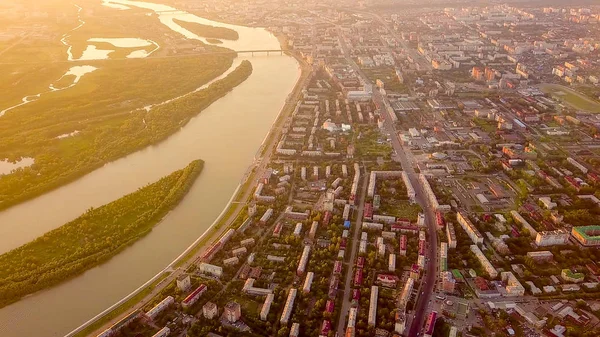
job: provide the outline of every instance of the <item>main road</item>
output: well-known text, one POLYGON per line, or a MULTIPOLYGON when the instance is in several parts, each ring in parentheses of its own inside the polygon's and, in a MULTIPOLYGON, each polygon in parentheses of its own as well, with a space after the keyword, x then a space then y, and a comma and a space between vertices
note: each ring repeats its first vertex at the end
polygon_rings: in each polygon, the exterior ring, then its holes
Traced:
MULTIPOLYGON (((422 328, 428 304, 435 287, 436 279, 436 270, 438 263, 438 255, 437 230, 435 220, 435 213, 428 200, 425 195, 423 187, 419 180, 413 167, 413 163, 409 160, 402 145, 399 140, 397 131, 394 123, 388 113, 385 110, 381 115, 384 120, 384 128, 390 135, 393 149, 395 150, 395 156, 400 162, 404 171, 406 172, 416 192, 416 202, 422 207, 428 234, 428 246, 426 264, 426 271, 423 276, 421 286, 421 294, 418 294, 418 299, 416 303, 415 315, 412 321, 408 336, 415 336, 422 328)), ((377 92, 374 95, 374 100, 382 100, 381 106, 385 106, 383 102, 386 99, 377 92)), ((410 149, 405 150, 410 152, 410 149)))
MULTIPOLYGON (((351 306, 351 300, 350 296, 351 292, 351 286, 353 278, 353 268, 357 253, 357 248, 361 231, 365 199, 368 185, 368 177, 365 171, 361 173, 363 181, 359 191, 360 195, 358 202, 359 202, 356 214, 357 219, 355 223, 352 238, 352 245, 349 263, 348 263, 344 290, 341 310, 337 328, 338 336, 345 336, 345 325, 346 321, 345 319, 351 306)), ((363 168, 364 170, 364 163, 363 168)))
MULTIPOLYGON (((377 90, 373 90, 373 101, 381 109, 380 116, 384 122, 383 131, 390 135, 392 146, 395 152, 395 157, 401 164, 402 168, 407 174, 416 192, 416 202, 422 207, 425 218, 428 236, 428 246, 425 270, 420 287, 421 291, 418 295, 415 307, 415 314, 408 335, 410 337, 416 336, 421 331, 428 305, 436 283, 436 270, 438 263, 438 255, 437 230, 435 220, 435 211, 431 206, 425 195, 424 190, 413 167, 413 162, 409 160, 405 151, 410 151, 410 149, 405 149, 398 138, 398 134, 395 123, 387 109, 390 105, 388 100, 377 90)), ((341 48, 349 63, 364 83, 372 83, 351 57, 341 31, 339 31, 339 37, 341 48)), ((342 315, 346 312, 342 310, 342 315)), ((340 322, 342 322, 342 317, 340 317, 340 322)))

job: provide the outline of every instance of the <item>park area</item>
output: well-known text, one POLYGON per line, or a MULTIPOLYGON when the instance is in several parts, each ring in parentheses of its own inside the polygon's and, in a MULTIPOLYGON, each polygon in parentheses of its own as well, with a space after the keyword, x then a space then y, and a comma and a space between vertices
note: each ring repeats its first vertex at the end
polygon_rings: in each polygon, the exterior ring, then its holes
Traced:
POLYGON ((595 113, 600 113, 600 103, 576 91, 564 86, 556 84, 543 84, 539 86, 543 92, 554 97, 568 105, 576 109, 587 111, 595 113))

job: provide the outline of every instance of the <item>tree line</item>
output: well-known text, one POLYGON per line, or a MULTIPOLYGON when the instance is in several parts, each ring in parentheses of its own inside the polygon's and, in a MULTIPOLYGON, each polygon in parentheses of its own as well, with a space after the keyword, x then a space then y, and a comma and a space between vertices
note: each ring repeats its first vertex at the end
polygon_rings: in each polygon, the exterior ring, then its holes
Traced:
POLYGON ((18 300, 24 296, 57 284, 107 261, 125 248, 149 233, 156 224, 172 209, 180 202, 201 172, 204 162, 197 159, 184 168, 115 201, 97 208, 91 208, 75 220, 49 232, 33 241, 0 256, 0 308, 18 300))

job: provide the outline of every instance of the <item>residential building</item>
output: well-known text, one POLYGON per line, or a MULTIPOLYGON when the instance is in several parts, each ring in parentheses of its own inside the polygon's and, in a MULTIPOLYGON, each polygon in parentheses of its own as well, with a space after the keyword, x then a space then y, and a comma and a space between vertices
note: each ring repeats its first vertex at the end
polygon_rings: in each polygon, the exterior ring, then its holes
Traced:
POLYGON ((287 324, 291 316, 291 314, 297 293, 297 289, 293 288, 291 288, 288 293, 288 295, 284 308, 283 312, 280 319, 280 323, 283 324, 287 324))
POLYGON ((506 296, 524 296, 525 292, 525 289, 512 272, 501 272, 501 280, 506 284, 505 288, 506 292, 506 296))
POLYGON ((226 318, 228 322, 233 323, 238 321, 241 317, 241 307, 239 303, 235 302, 229 302, 225 305, 224 312, 225 318, 226 318))
POLYGON ((260 318, 262 321, 266 321, 270 310, 271 305, 274 299, 274 295, 272 293, 267 295, 261 309, 260 314, 260 318))
POLYGON ((188 295, 182 302, 182 306, 185 308, 189 307, 195 304, 202 295, 203 294, 207 291, 207 287, 205 284, 201 284, 201 285, 188 295))
POLYGON ((446 228, 446 233, 448 241, 448 247, 451 248, 456 248, 457 243, 456 238, 456 236, 453 224, 451 223, 447 223, 446 228))
POLYGON ((442 272, 442 290, 447 293, 454 293, 456 285, 456 281, 450 271, 444 271, 446 272, 442 272))
POLYGON ((479 231, 474 225, 465 213, 460 210, 457 214, 457 221, 462 227, 471 239, 475 245, 483 243, 483 237, 479 231))
POLYGON ((390 272, 394 272, 395 271, 396 261, 396 255, 394 254, 390 254, 389 257, 388 265, 388 269, 390 272))
POLYGON ((582 226, 578 227, 573 227, 571 233, 574 238, 581 244, 584 246, 600 246, 600 226, 582 226))
POLYGON ((310 251, 310 245, 305 245, 297 267, 297 274, 298 276, 302 275, 305 271, 308 262, 310 251))
POLYGON ((260 288, 254 287, 254 285, 255 279, 250 277, 246 280, 242 289, 242 293, 243 292, 249 295, 256 296, 265 296, 272 293, 273 291, 272 289, 264 288, 260 288))
POLYGON ((536 236, 535 242, 537 246, 541 247, 557 245, 564 245, 568 243, 570 236, 568 231, 562 229, 558 229, 559 230, 537 232, 539 233, 536 236))
POLYGON ((218 308, 216 304, 212 302, 208 301, 202 308, 202 310, 203 316, 207 319, 212 319, 218 316, 218 308))
MULTIPOLYGON (((303 287, 303 292, 306 293, 310 293, 311 287, 314 277, 314 272, 308 272, 306 276, 305 281, 303 287)), ((336 262, 338 262, 337 260, 336 262)))
POLYGON ((493 280, 495 278, 499 275, 497 271, 490 262, 477 245, 471 245, 470 248, 472 252, 473 252, 480 262, 483 268, 493 280))
POLYGON ((528 252, 526 256, 537 262, 545 262, 553 260, 553 256, 552 252, 548 251, 538 251, 534 252, 528 252))
POLYGON ((175 299, 171 296, 168 296, 147 312, 146 312, 144 316, 149 320, 153 320, 155 318, 163 311, 167 308, 174 303, 175 299))
POLYGON ((290 331, 289 337, 298 337, 299 335, 300 327, 299 323, 293 323, 291 328, 290 331))
POLYGON ((177 278, 177 286, 180 290, 184 292, 188 291, 191 286, 191 280, 189 275, 181 275, 181 276, 177 278))
POLYGON ((169 336, 169 335, 171 331, 168 327, 164 327, 151 337, 165 337, 169 336))
POLYGON ((375 326, 377 314, 378 291, 379 290, 377 286, 372 286, 371 289, 370 300, 369 304, 368 325, 371 326, 375 326))
POLYGON ((568 282, 577 283, 582 282, 586 276, 582 273, 577 273, 573 272, 569 269, 563 269, 561 272, 561 277, 564 281, 568 282))

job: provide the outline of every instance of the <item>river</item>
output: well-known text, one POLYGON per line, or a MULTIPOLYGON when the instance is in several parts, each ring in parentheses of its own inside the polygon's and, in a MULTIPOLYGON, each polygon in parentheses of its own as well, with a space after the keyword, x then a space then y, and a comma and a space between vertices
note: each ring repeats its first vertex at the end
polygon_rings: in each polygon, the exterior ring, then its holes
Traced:
MULTIPOLYGON (((72 183, 32 200, 0 213, 0 251, 9 250, 73 219, 91 207, 96 207, 116 199, 185 166, 191 161, 199 158, 205 161, 204 170, 183 201, 148 235, 106 263, 56 287, 34 294, 0 310, 0 337, 47 337, 62 336, 122 298, 164 268, 208 228, 223 209, 241 180, 299 77, 300 73, 298 64, 291 56, 248 56, 253 66, 253 72, 250 78, 206 109, 178 132, 160 144, 150 147, 108 164, 72 183)), ((237 30, 241 39, 235 42, 229 41, 228 47, 238 50, 279 48, 278 40, 264 29, 234 26, 198 19, 215 26, 223 26, 237 30)), ((108 0, 112 3, 131 5, 138 2, 108 0)), ((161 22, 167 19, 160 13, 161 22)))

